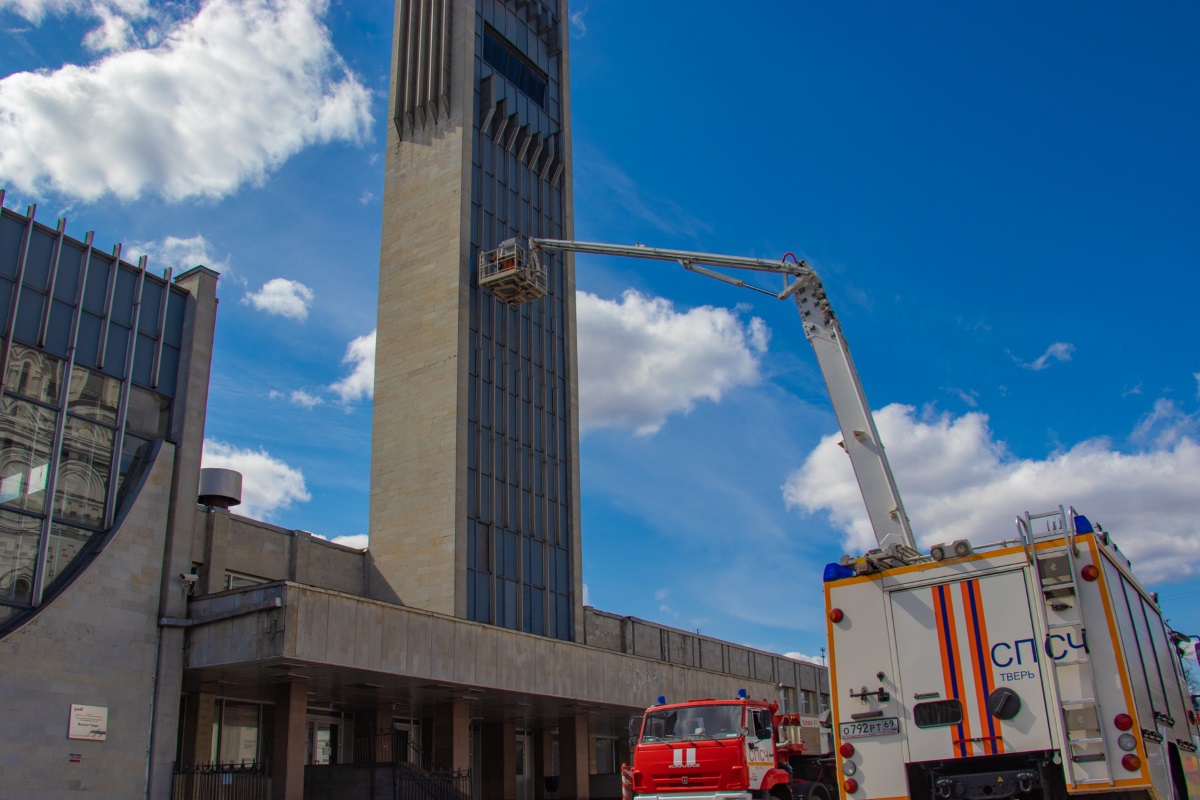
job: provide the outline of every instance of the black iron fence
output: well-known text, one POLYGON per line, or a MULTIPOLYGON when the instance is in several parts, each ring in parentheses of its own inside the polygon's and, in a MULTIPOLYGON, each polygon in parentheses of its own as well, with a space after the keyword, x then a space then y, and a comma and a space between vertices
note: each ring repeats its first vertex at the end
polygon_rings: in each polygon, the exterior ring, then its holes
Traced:
POLYGON ((374 800, 471 800, 471 771, 444 769, 422 753, 405 731, 385 730, 355 736, 349 764, 311 765, 305 768, 305 800, 342 800, 347 797, 374 800))
POLYGON ((267 762, 253 762, 240 764, 224 764, 174 765, 171 796, 172 800, 269 800, 271 793, 271 780, 267 762))

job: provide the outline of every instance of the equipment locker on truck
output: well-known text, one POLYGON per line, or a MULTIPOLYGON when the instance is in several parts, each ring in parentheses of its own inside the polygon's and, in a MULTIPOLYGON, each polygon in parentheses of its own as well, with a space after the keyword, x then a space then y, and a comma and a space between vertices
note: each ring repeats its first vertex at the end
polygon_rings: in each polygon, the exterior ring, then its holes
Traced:
POLYGON ((1196 718, 1187 701, 1186 683, 1156 600, 1134 578, 1125 559, 1106 532, 1095 530, 1084 516, 1062 510, 1019 518, 1016 538, 977 549, 962 541, 935 547, 929 560, 879 569, 866 558, 848 558, 826 570, 826 590, 835 736, 854 745, 853 756, 839 759, 843 774, 856 776, 843 792, 853 798, 1004 798, 1016 796, 1059 798, 1081 793, 1169 799, 1200 797, 1196 718))

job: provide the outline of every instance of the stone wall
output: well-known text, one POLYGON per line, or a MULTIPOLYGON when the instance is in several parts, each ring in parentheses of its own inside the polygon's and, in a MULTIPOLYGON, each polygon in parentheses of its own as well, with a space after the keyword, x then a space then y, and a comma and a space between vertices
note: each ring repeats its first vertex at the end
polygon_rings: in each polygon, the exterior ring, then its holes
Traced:
POLYGON ((164 443, 128 516, 120 524, 104 551, 63 593, 22 628, 0 641, 0 673, 3 677, 4 719, 0 729, 0 800, 67 796, 67 792, 86 792, 89 798, 120 800, 145 796, 158 640, 159 595, 174 446, 164 443), (91 741, 67 738, 72 704, 107 708, 107 740, 91 741))
POLYGON ((617 615, 585 607, 585 636, 581 644, 677 665, 723 673, 748 680, 782 685, 797 690, 828 693, 828 671, 824 667, 631 617, 617 615))
POLYGON ((209 510, 196 505, 194 515, 193 564, 200 574, 197 596, 225 591, 227 574, 234 573, 244 579, 261 582, 284 580, 399 604, 401 599, 379 572, 370 553, 361 549, 344 546, 313 535, 308 531, 286 529, 217 509, 209 510))

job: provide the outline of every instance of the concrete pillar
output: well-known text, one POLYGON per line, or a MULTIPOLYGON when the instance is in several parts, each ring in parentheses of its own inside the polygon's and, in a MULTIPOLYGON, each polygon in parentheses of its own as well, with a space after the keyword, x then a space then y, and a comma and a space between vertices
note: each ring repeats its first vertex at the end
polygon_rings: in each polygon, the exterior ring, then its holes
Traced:
POLYGON ((393 712, 390 706, 354 710, 354 739, 355 749, 352 755, 353 762, 358 764, 371 763, 391 763, 395 755, 392 750, 393 742, 393 712))
POLYGON ((470 712, 468 703, 459 701, 437 706, 428 722, 431 746, 429 755, 440 768, 460 771, 470 770, 470 712))
POLYGON ((215 695, 208 693, 197 693, 187 696, 182 736, 183 740, 181 749, 182 763, 189 764, 199 764, 212 762, 212 737, 215 720, 215 695))
MULTIPOLYGON (((159 617, 182 617, 187 615, 187 597, 178 575, 190 572, 196 538, 204 534, 197 524, 196 504, 217 307, 216 293, 218 273, 200 265, 179 276, 175 283, 191 293, 185 312, 179 383, 172 418, 171 440, 178 442, 173 452, 174 476, 170 493, 170 511, 166 527, 159 595, 159 617)), ((172 778, 171 764, 175 757, 183 668, 184 630, 179 628, 161 628, 158 663, 154 684, 153 713, 148 770, 148 794, 152 799, 169 795, 172 778)), ((159 457, 169 453, 165 448, 159 457)))
POLYGON ((272 800, 304 800, 304 770, 306 758, 306 744, 307 680, 297 680, 281 684, 277 687, 271 768, 272 776, 272 800))
POLYGON ((559 721, 560 776, 558 800, 588 800, 590 793, 589 779, 590 773, 589 733, 588 718, 582 715, 561 717, 559 721))
POLYGON ((546 790, 546 778, 553 777, 556 781, 558 777, 558 767, 553 762, 553 744, 554 732, 548 728, 534 731, 532 735, 533 745, 534 800, 546 800, 551 797, 558 798, 557 790, 549 794, 546 790))
POLYGON ((204 566, 201 577, 201 585, 195 590, 199 594, 217 593, 224 590, 224 582, 227 565, 228 547, 229 512, 210 509, 202 514, 205 540, 204 547, 204 566))
POLYGON ((501 723, 489 723, 481 726, 481 784, 482 800, 516 800, 516 724, 508 721, 501 723))

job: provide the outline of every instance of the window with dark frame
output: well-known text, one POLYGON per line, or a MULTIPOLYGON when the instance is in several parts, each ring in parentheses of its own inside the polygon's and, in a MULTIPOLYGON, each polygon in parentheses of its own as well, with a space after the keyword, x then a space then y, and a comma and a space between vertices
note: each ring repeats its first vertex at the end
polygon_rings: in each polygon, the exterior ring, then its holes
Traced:
POLYGON ((484 25, 483 60, 522 92, 532 99, 540 107, 545 109, 548 80, 546 75, 540 70, 510 42, 489 25, 484 25))
POLYGON ((955 725, 962 721, 962 703, 956 699, 947 699, 917 704, 913 708, 913 715, 914 723, 918 728, 941 727, 955 725))

